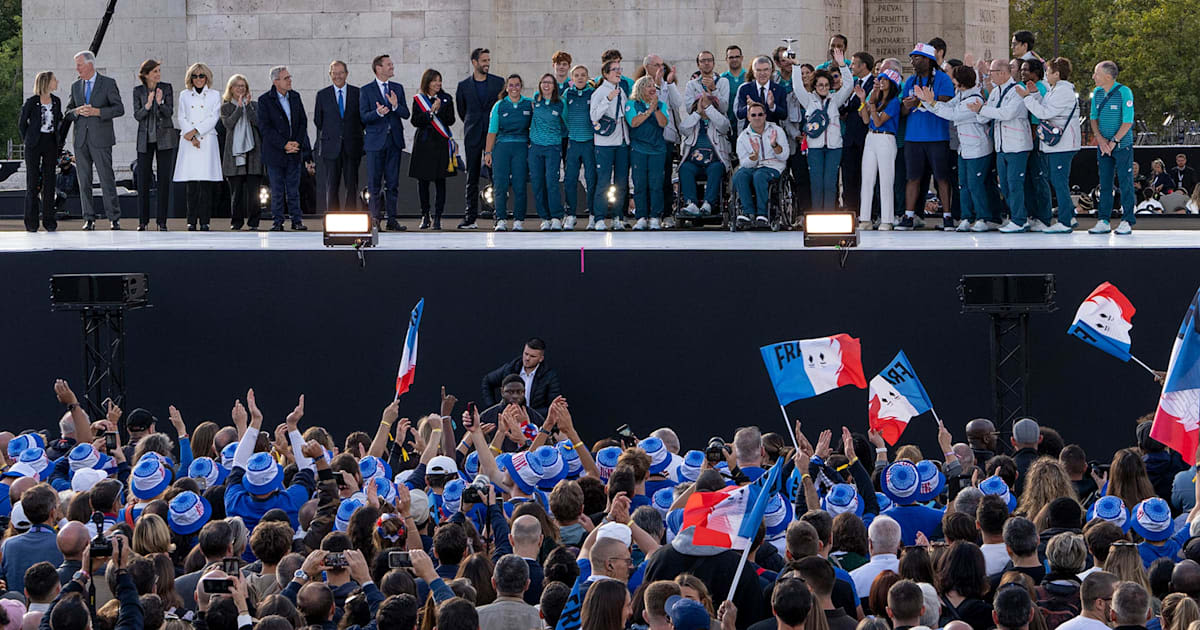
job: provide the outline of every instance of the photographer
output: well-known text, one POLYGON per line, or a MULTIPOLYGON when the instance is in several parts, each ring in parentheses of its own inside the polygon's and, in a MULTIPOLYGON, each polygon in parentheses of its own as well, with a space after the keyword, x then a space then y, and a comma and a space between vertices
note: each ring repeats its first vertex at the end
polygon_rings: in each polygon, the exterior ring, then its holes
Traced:
MULTIPOLYGON (((91 598, 89 584, 96 566, 104 562, 102 558, 91 558, 91 548, 83 553, 83 566, 88 568, 77 571, 73 577, 62 589, 43 616, 39 625, 39 630, 90 630, 94 613, 88 602, 91 598)), ((117 588, 116 595, 119 602, 119 614, 114 630, 142 630, 144 613, 140 603, 137 590, 127 569, 134 555, 127 537, 119 533, 115 533, 110 536, 117 588)))

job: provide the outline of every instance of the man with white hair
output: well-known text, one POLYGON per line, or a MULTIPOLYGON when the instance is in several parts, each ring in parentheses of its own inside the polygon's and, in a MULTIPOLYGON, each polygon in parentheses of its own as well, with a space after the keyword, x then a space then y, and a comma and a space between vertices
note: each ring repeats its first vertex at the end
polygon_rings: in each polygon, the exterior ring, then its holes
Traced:
POLYGON ((94 165, 101 184, 105 212, 113 230, 119 230, 120 209, 118 203, 112 160, 112 149, 116 142, 112 120, 125 114, 116 80, 98 73, 95 67, 95 55, 90 51, 82 51, 73 56, 79 79, 72 84, 64 118, 65 124, 59 136, 64 136, 70 125, 74 124, 74 145, 82 213, 85 219, 84 230, 94 230, 95 214, 92 205, 92 170, 94 165))
POLYGON ((898 552, 901 541, 901 529, 898 522, 887 516, 880 515, 873 520, 868 529, 870 559, 868 563, 854 570, 850 574, 859 595, 870 593, 872 584, 877 576, 885 570, 898 571, 898 552))
MULTIPOLYGON (((683 97, 677 85, 675 70, 668 67, 661 56, 651 53, 644 58, 643 63, 647 76, 655 77, 660 97, 666 101, 668 112, 668 121, 663 130, 663 136, 668 145, 668 157, 675 152, 673 148, 680 140, 677 124, 678 112, 683 109, 683 97)), ((673 167, 670 159, 667 159, 664 171, 664 208, 672 208, 674 189, 672 183, 673 167)), ((665 228, 674 227, 673 217, 668 212, 664 218, 665 228)))
POLYGON ((302 231, 307 229, 302 222, 299 195, 302 168, 311 163, 312 153, 307 127, 308 121, 300 95, 292 89, 292 75, 286 66, 276 66, 269 71, 273 86, 258 98, 258 114, 262 140, 261 162, 267 169, 270 182, 270 196, 273 224, 271 231, 283 231, 286 215, 290 215, 293 230, 302 231))
POLYGON ((666 470, 666 477, 670 479, 675 479, 677 470, 683 463, 683 458, 680 454, 680 444, 678 436, 672 428, 664 427, 651 432, 650 436, 660 439, 670 456, 671 461, 666 470))
POLYGON ((762 464, 765 454, 761 431, 756 427, 742 427, 735 433, 733 447, 739 470, 747 477, 750 482, 754 482, 765 473, 762 464))
POLYGON ((1113 590, 1110 617, 1113 627, 1136 628, 1144 628, 1153 614, 1150 603, 1149 595, 1145 588, 1135 582, 1118 582, 1113 590))

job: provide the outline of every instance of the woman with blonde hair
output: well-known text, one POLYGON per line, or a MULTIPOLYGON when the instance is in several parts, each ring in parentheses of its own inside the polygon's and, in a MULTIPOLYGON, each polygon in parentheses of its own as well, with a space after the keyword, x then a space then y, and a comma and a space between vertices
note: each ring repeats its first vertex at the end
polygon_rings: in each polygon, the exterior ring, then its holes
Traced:
POLYGON ((171 532, 165 521, 155 513, 144 513, 137 519, 133 533, 132 546, 134 551, 140 555, 147 556, 154 553, 162 553, 169 554, 174 550, 174 546, 171 542, 171 532))
POLYGON ((1145 568, 1136 544, 1128 541, 1117 541, 1110 546, 1109 554, 1103 566, 1103 570, 1117 576, 1118 580, 1134 582, 1143 587, 1147 592, 1151 592, 1145 568))
POLYGON ((38 195, 39 186, 41 191, 40 205, 42 226, 50 233, 58 228, 55 213, 55 191, 56 165, 63 146, 58 134, 63 118, 61 100, 52 93, 59 87, 54 72, 44 71, 36 75, 34 83, 34 94, 24 102, 18 122, 18 130, 24 142, 26 167, 26 188, 24 220, 26 230, 35 233, 38 229, 39 200, 38 195))
POLYGON ((630 161, 634 186, 634 203, 637 220, 633 230, 660 230, 664 210, 663 179, 660 175, 664 170, 667 157, 667 146, 663 133, 669 122, 671 116, 667 102, 659 99, 658 88, 653 77, 644 76, 635 82, 630 100, 626 106, 624 117, 630 129, 631 146, 630 161))
POLYGON ((712 599, 707 587, 704 582, 694 575, 689 573, 681 573, 673 581, 679 585, 682 597, 696 601, 704 605, 710 616, 715 618, 716 612, 712 599))
POLYGON ((1191 630, 1194 624, 1200 623, 1200 608, 1194 599, 1184 593, 1172 593, 1163 598, 1161 612, 1161 630, 1191 630))
POLYGON ((133 116, 138 123, 137 140, 137 183, 139 216, 138 231, 145 231, 150 221, 150 204, 149 197, 152 173, 151 162, 157 162, 156 195, 156 221, 159 231, 166 231, 170 204, 172 175, 175 159, 173 154, 178 144, 178 132, 173 125, 174 99, 172 84, 161 81, 161 62, 153 59, 148 59, 141 64, 138 72, 139 84, 133 88, 133 116))
POLYGON ((213 74, 210 68, 201 62, 190 65, 185 78, 185 91, 179 96, 179 104, 176 114, 176 125, 182 133, 183 142, 178 149, 173 180, 186 183, 187 222, 189 231, 209 231, 214 184, 223 179, 216 126, 220 118, 221 99, 216 90, 212 88, 213 74))
POLYGON ((1014 513, 1024 516, 1034 521, 1040 531, 1047 527, 1042 510, 1056 499, 1065 497, 1077 500, 1075 491, 1068 475, 1059 460, 1048 457, 1043 457, 1034 461, 1029 467, 1018 505, 1014 513))
POLYGON ((222 171, 229 185, 231 204, 231 229, 236 231, 247 225, 252 230, 257 230, 260 218, 259 188, 263 171, 260 156, 261 139, 258 125, 257 100, 252 97, 246 76, 235 74, 228 80, 222 99, 220 117, 227 134, 222 160, 222 171))

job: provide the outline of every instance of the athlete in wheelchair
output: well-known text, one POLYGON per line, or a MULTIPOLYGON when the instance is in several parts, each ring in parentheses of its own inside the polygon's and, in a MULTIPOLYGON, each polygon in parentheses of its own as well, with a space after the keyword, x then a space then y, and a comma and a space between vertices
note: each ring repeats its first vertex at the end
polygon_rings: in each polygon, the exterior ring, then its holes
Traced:
MULTIPOLYGON (((735 197, 731 202, 731 212, 737 212, 734 229, 777 229, 784 223, 782 214, 791 215, 791 200, 789 194, 786 206, 778 199, 786 189, 791 190, 781 176, 785 169, 789 153, 789 145, 784 131, 778 124, 766 122, 766 110, 762 104, 751 101, 747 108, 747 119, 749 123, 737 138, 737 150, 739 166, 732 179, 735 197), (774 213, 769 210, 774 206, 780 210, 774 213), (776 199, 772 200, 772 192, 776 193, 776 199)), ((790 227, 791 222, 789 218, 786 224, 790 227)))
POLYGON ((707 92, 701 92, 697 99, 687 107, 687 115, 680 118, 678 125, 681 135, 681 159, 678 168, 678 189, 676 197, 675 217, 678 222, 698 225, 727 220, 724 210, 724 180, 730 166, 730 150, 728 136, 730 121, 718 107, 716 97, 707 92), (705 187, 703 200, 701 204, 697 181, 704 181, 705 187))

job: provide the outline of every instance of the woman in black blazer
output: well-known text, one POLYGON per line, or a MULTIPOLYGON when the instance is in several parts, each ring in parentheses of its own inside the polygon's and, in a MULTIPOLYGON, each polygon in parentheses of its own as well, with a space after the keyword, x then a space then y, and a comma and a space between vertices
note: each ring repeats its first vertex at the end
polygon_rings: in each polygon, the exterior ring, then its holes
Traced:
POLYGON ((440 230, 446 195, 446 177, 457 173, 449 168, 453 157, 451 146, 456 146, 450 128, 455 122, 453 99, 442 89, 442 76, 437 70, 427 69, 422 76, 419 92, 414 96, 411 120, 415 130, 409 176, 418 180, 418 188, 422 217, 420 229, 440 230), (432 222, 430 218, 430 204, 429 185, 432 181, 435 188, 435 196, 432 222), (434 125, 435 118, 442 124, 434 125))
POLYGON ((56 166, 63 144, 58 135, 63 117, 60 99, 52 93, 59 87, 53 72, 44 71, 36 74, 34 94, 24 103, 18 123, 19 131, 24 141, 26 168, 26 196, 24 216, 25 229, 30 232, 38 232, 38 196, 40 187, 41 199, 41 224, 49 233, 57 229, 54 206, 55 192, 56 166))
POLYGON ((133 90, 133 116, 138 121, 137 142, 137 177, 139 220, 138 231, 144 231, 148 227, 150 206, 149 197, 152 172, 152 161, 157 161, 157 204, 156 221, 159 231, 166 231, 175 159, 174 153, 178 143, 178 132, 173 125, 174 96, 171 84, 161 81, 161 63, 150 58, 141 64, 138 75, 140 82, 133 90))

